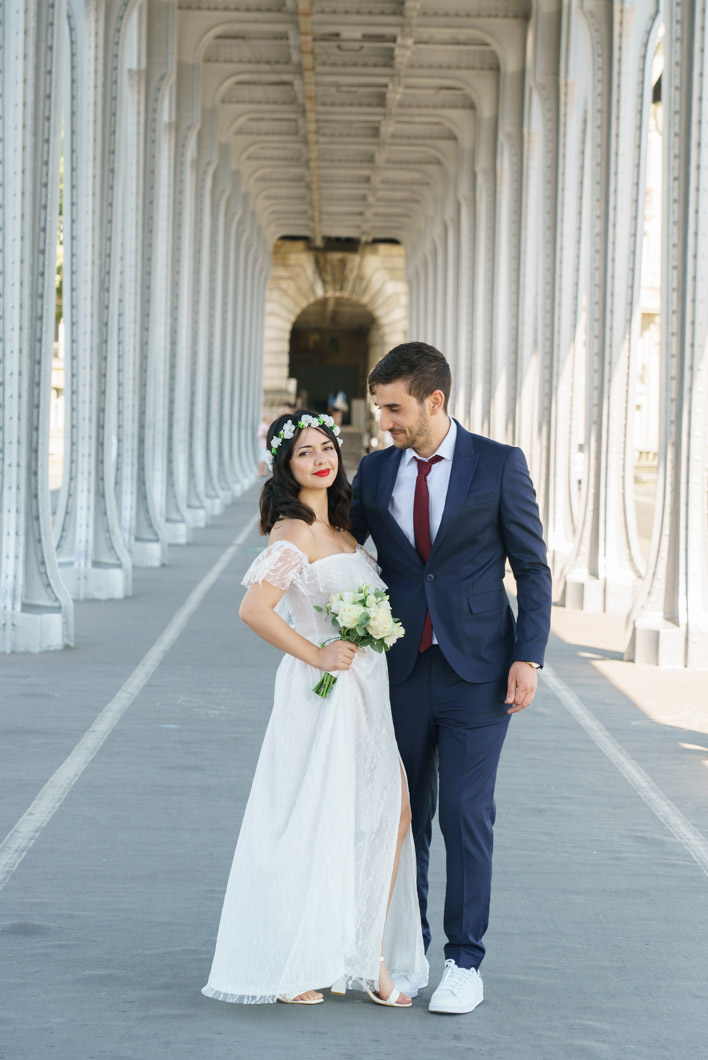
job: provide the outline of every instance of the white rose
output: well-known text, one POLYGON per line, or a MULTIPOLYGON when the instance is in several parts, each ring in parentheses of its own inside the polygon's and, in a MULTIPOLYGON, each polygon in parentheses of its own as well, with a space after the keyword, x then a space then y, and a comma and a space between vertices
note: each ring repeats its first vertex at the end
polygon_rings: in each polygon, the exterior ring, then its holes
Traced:
POLYGON ((370 621, 366 627, 367 632, 376 638, 385 638, 393 633, 395 622, 388 608, 381 606, 377 610, 371 617, 370 621))
POLYGON ((340 626, 347 629, 356 627, 358 620, 365 610, 360 604, 344 601, 340 607, 338 613, 338 619, 340 626))
POLYGON ((330 597, 329 604, 329 609, 333 614, 337 614, 342 604, 341 594, 337 594, 330 597))
POLYGON ((404 635, 404 631, 402 626, 396 625, 392 633, 384 638, 384 642, 387 647, 391 647, 394 643, 404 635))

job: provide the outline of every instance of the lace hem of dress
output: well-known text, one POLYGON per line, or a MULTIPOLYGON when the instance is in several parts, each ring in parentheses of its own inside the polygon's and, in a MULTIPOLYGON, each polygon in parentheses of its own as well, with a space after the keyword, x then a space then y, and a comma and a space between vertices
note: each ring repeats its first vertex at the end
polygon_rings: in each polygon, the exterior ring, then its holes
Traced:
MULTIPOLYGON (((229 1003, 249 1005, 256 1004, 269 1004, 277 1002, 279 995, 269 994, 258 995, 242 994, 237 994, 219 991, 208 984, 202 988, 201 993, 206 996, 214 999, 229 1003)), ((372 980, 348 976, 344 976, 334 982, 331 986, 338 985, 338 991, 342 985, 348 990, 364 990, 364 982, 373 991, 378 990, 378 983, 372 980)), ((332 988, 328 985, 324 987, 320 986, 302 988, 307 990, 314 989, 323 992, 332 988)))
POLYGON ((226 993, 207 986, 203 987, 201 993, 206 996, 224 1002, 239 1004, 270 1004, 277 1002, 277 995, 246 995, 226 993))

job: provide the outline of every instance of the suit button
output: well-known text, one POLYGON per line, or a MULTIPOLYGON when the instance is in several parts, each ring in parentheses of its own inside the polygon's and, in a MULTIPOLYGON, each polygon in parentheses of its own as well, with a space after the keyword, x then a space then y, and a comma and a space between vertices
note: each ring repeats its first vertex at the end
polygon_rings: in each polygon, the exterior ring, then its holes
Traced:
POLYGON ((433 575, 435 574, 428 574, 424 577, 427 582, 431 582, 434 581, 435 576, 433 575))

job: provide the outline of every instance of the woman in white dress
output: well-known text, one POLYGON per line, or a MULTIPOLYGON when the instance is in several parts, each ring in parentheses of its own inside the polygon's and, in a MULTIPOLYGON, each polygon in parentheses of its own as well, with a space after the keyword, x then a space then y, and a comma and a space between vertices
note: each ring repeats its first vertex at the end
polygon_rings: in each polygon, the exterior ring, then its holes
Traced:
POLYGON ((389 704, 387 667, 384 655, 338 640, 321 647, 335 632, 322 609, 332 593, 365 585, 383 587, 376 564, 347 531, 351 492, 341 461, 333 418, 301 411, 278 418, 268 431, 267 446, 274 467, 261 495, 261 531, 270 534, 268 547, 253 563, 242 582, 249 587, 238 613, 252 630, 286 654, 277 671, 273 708, 244 816, 226 892, 210 976, 202 993, 221 1000, 242 1003, 289 1002, 314 1005, 324 999, 319 987, 343 993, 347 985, 364 987, 372 1001, 392 1007, 410 1007, 411 1000, 394 989, 388 969, 412 974, 426 971, 417 895, 407 787, 394 736, 389 704), (312 692, 325 671, 338 671, 338 680, 327 699, 312 692), (278 613, 286 607, 290 622, 278 613))

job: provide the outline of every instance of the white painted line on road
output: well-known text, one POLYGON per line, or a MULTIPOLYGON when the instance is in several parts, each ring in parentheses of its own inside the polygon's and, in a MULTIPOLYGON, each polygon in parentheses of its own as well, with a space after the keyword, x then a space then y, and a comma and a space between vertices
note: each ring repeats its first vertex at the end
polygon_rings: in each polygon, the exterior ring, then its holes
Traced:
POLYGON ((40 792, 31 805, 0 846, 0 890, 11 877, 23 858, 123 715, 131 705, 175 642, 201 603, 205 595, 227 566, 257 521, 255 516, 246 525, 218 560, 192 591, 163 632, 115 696, 102 711, 69 755, 40 792))
POLYGON ((543 680, 567 710, 584 729, 595 743, 622 774, 659 819, 685 847, 704 872, 708 875, 708 841, 687 819, 675 805, 669 800, 635 760, 627 753, 575 694, 550 667, 544 665, 543 680))

